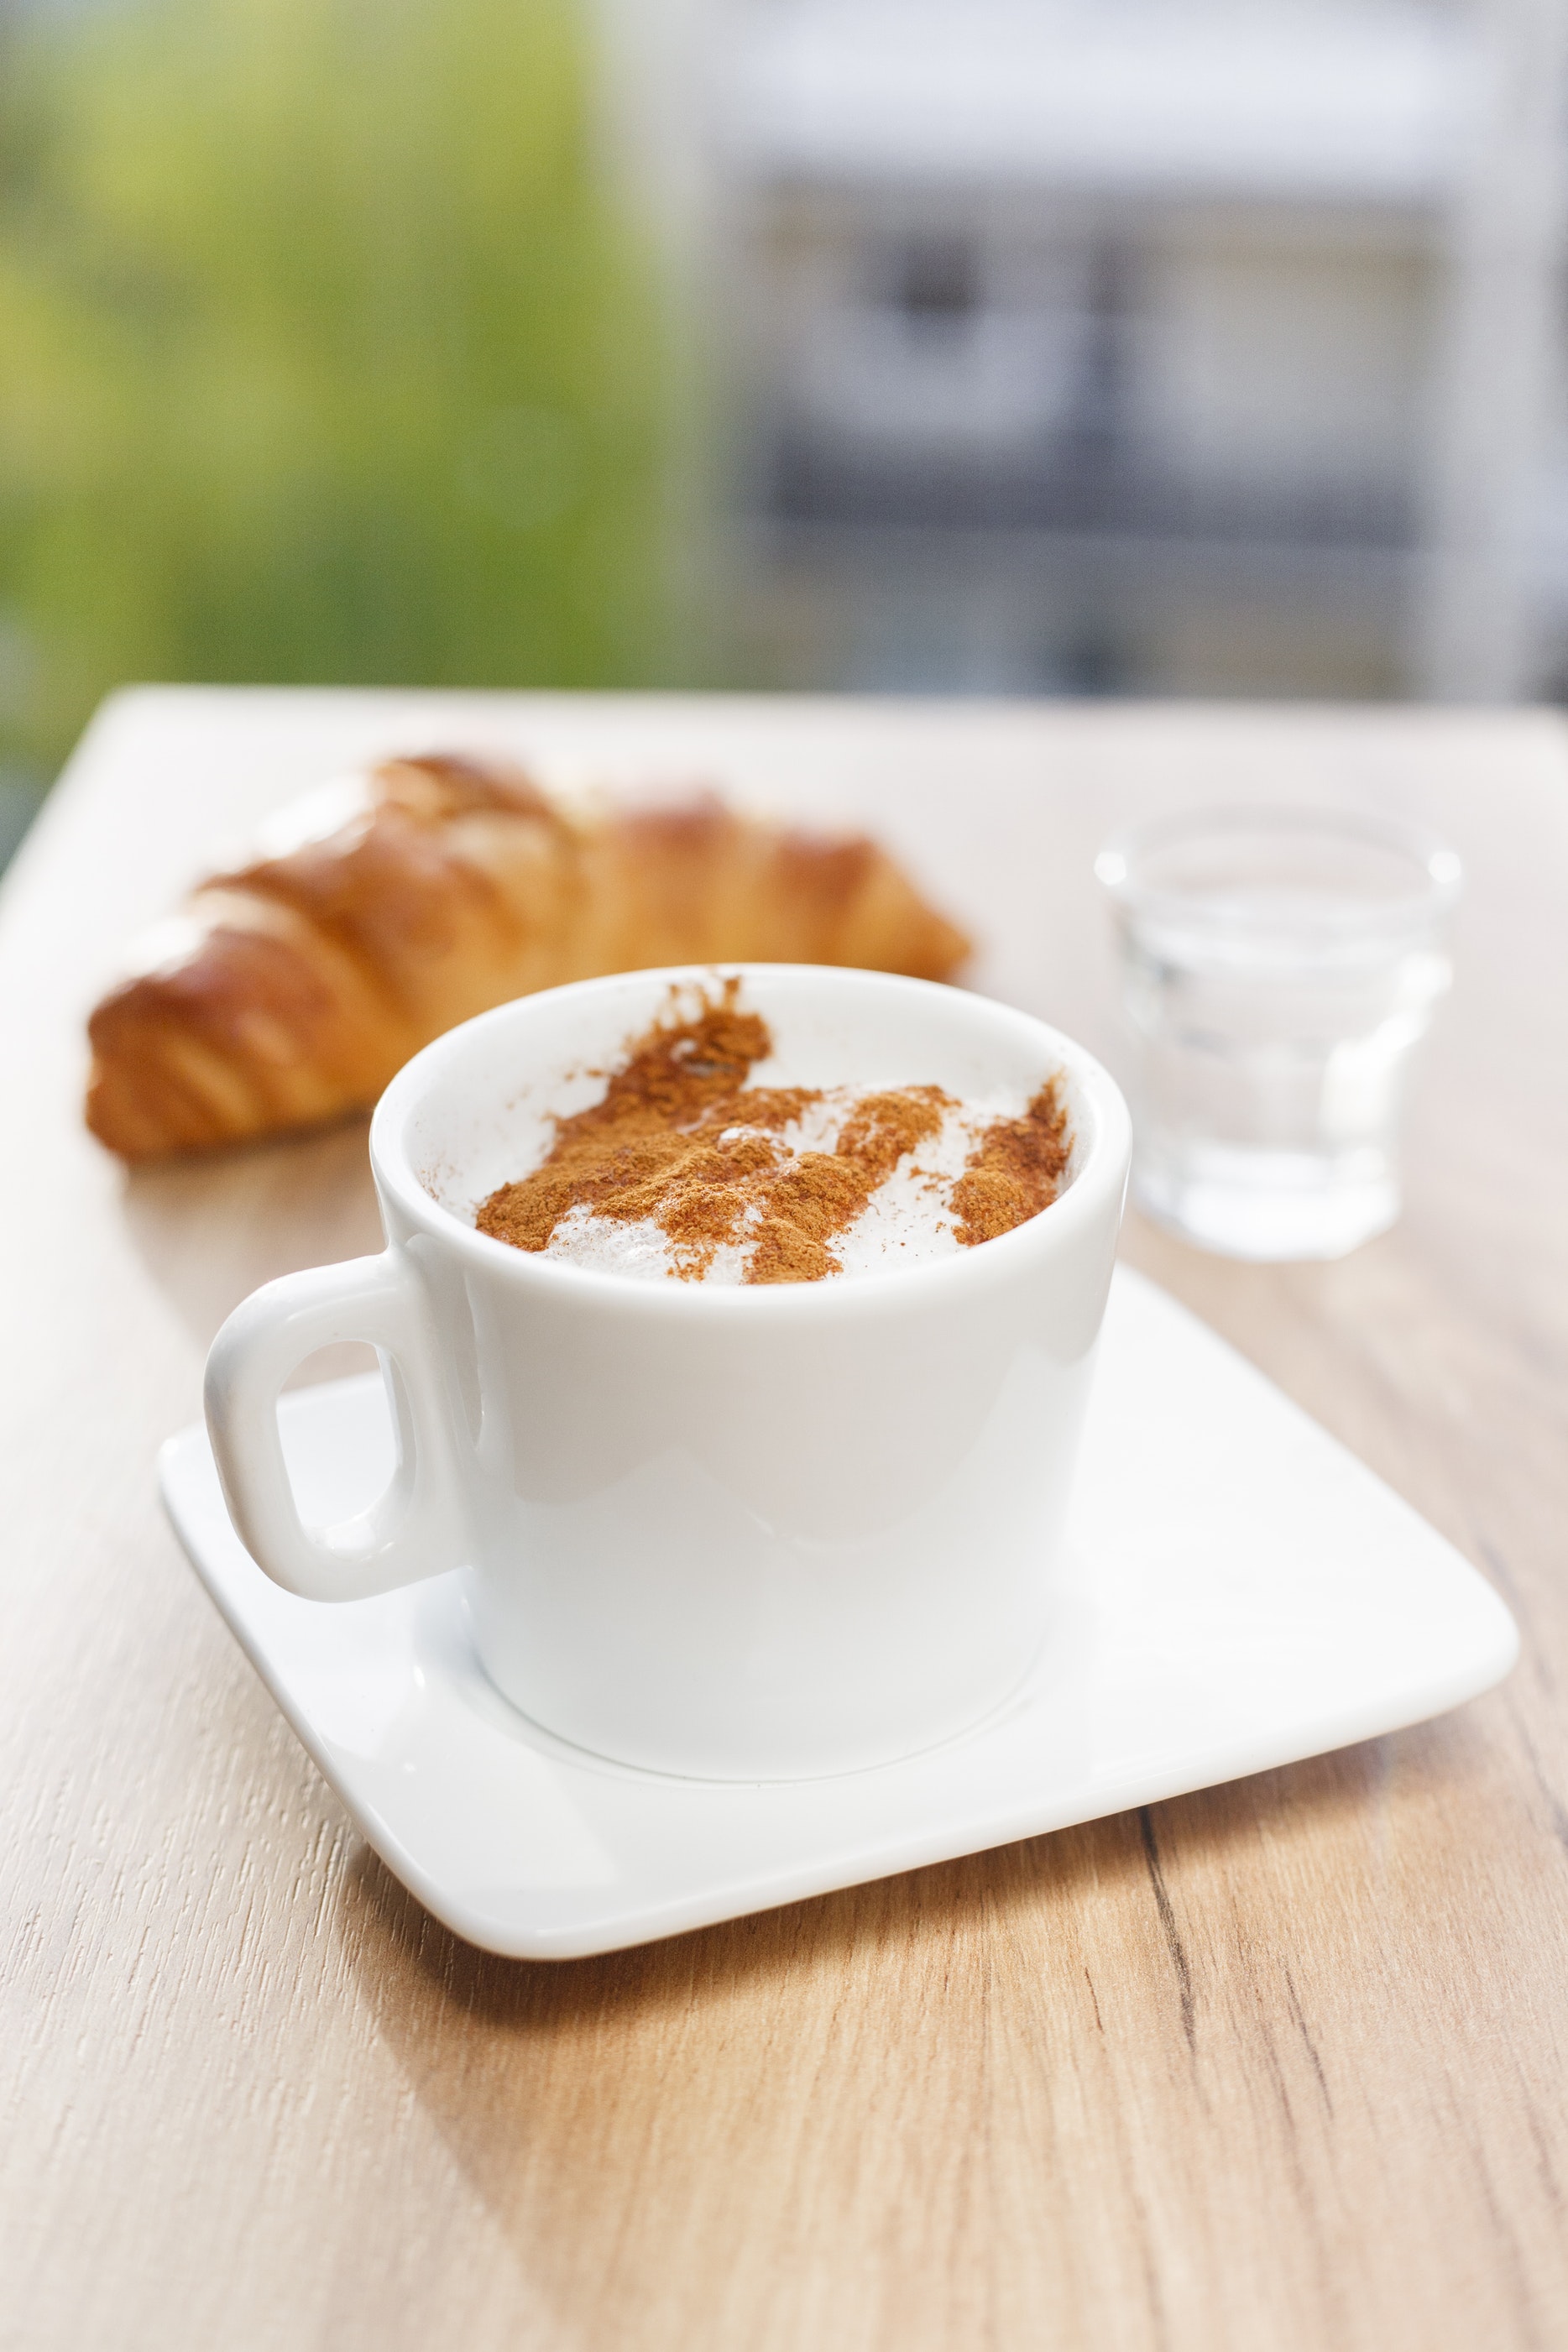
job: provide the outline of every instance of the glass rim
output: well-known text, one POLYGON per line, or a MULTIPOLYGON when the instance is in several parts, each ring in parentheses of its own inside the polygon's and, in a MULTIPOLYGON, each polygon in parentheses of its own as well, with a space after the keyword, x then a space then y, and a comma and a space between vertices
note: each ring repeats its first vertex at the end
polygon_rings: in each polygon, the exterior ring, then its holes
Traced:
POLYGON ((1217 804, 1156 816, 1121 828, 1106 841, 1093 860, 1096 878, 1116 906, 1144 917, 1181 919, 1202 908, 1206 920, 1217 928, 1255 929, 1258 919, 1242 911, 1204 906, 1203 897, 1138 879, 1138 865, 1161 849, 1226 832, 1279 836, 1297 833, 1360 843, 1401 856, 1412 866, 1414 886, 1407 894, 1375 901, 1344 901, 1313 909, 1310 921, 1328 931, 1356 932, 1435 921, 1451 912, 1464 893, 1466 872, 1458 853, 1435 831, 1415 821, 1355 807, 1267 803, 1253 805, 1217 804))

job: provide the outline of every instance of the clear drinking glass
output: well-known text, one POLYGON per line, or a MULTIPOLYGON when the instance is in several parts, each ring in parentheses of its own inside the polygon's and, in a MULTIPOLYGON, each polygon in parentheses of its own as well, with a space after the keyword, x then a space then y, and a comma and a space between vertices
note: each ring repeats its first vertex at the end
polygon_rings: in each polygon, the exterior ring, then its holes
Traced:
POLYGON ((1409 1057, 1451 981, 1447 929, 1464 881, 1459 857, 1436 838, 1401 822, 1350 813, 1265 809, 1196 813, 1152 822, 1110 842, 1095 868, 1113 904, 1120 931, 1125 1006, 1142 1054, 1135 1090, 1134 1196, 1149 1214, 1205 1248, 1252 1260, 1331 1259, 1387 1227, 1400 1212, 1395 1133, 1409 1057))

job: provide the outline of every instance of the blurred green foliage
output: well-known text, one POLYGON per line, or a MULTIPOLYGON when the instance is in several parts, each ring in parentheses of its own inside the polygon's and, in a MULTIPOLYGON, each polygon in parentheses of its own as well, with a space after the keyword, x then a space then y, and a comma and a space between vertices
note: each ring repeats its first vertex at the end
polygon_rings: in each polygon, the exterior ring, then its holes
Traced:
POLYGON ((52 769, 104 690, 128 678, 505 685, 637 682, 657 667, 663 363, 650 265, 595 168, 584 31, 570 0, 119 0, 86 12, 9 20, 0 58, 0 759, 52 769))

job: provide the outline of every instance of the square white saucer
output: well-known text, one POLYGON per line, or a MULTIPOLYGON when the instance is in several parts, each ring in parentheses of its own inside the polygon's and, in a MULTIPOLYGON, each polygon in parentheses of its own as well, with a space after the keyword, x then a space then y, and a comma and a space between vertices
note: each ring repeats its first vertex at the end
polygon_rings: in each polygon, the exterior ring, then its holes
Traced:
MULTIPOLYGON (((616 1766, 563 1743, 518 1715, 486 1681, 468 1646, 454 1577, 352 1604, 321 1605, 289 1596, 257 1569, 229 1526, 204 1429, 188 1429, 163 1449, 165 1506, 198 1573, 289 1720, 374 1850, 430 1910, 466 1940, 506 1956, 563 1959, 616 1948, 1052 1830, 1297 1759, 1428 1717, 1489 1688, 1509 1670, 1519 1646, 1512 1619, 1487 1582, 1407 1506, 1205 1327, 1142 1278, 1121 1269, 1112 1289, 1055 1631, 1028 1682, 1005 1707, 964 1737, 897 1765, 812 1782, 732 1785, 681 1780, 616 1766)), ((280 1407, 287 1454, 306 1517, 327 1522, 362 1507, 391 1470, 390 1433, 380 1378, 374 1374, 290 1393, 280 1407)))

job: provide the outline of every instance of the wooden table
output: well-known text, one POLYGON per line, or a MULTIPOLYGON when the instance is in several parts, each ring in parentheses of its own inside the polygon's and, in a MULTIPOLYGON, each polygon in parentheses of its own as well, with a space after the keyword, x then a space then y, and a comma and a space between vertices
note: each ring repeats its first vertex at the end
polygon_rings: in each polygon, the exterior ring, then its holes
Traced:
POLYGON ((1553 717, 1178 709, 199 693, 126 698, 96 725, 6 886, 0 948, 7 1120, 1 1729, 5 1791, 0 2345, 17 2352, 526 2346, 531 2352, 924 2352, 931 2347, 1455 2352, 1568 2343, 1568 733, 1553 717), (1127 1254, 1230 1337, 1497 1580, 1522 1623, 1524 1660, 1502 1691, 1433 1725, 1227 1788, 600 1961, 535 1967, 482 1957, 434 1924, 363 1848, 197 1587, 159 1513, 152 1470, 158 1441, 196 1413, 203 1350, 226 1310, 264 1276, 376 1245, 362 1129, 126 1178, 80 1131, 81 1017, 133 929, 277 800, 369 749, 514 745, 556 773, 712 775, 794 811, 870 821, 988 944, 977 979, 1122 1060, 1090 854, 1112 824, 1159 805, 1269 794, 1417 812, 1456 841, 1471 866, 1458 972, 1412 1108, 1408 1213, 1394 1233, 1339 1265, 1267 1271, 1206 1259, 1134 1223, 1127 1254))

